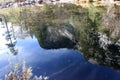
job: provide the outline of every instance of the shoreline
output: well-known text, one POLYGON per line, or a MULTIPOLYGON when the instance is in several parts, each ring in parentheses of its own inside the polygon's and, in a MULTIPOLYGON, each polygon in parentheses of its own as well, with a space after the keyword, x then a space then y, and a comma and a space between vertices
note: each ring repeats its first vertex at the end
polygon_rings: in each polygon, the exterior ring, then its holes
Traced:
MULTIPOLYGON (((2 8, 0 8, 0 10, 7 9, 11 9, 9 8, 13 9, 11 8, 17 8, 30 6, 34 7, 35 6, 43 6, 47 4, 50 5, 58 5, 62 4, 60 5, 68 4, 72 4, 77 6, 86 7, 90 7, 91 5, 96 6, 106 6, 115 5, 120 6, 120 1, 109 2, 105 1, 98 1, 90 2, 84 1, 81 1, 77 2, 58 2, 44 3, 40 3, 42 4, 37 3, 28 5, 24 5, 20 6, 19 5, 16 1, 16 4, 15 2, 13 6, 2 8)), ((1 7, 5 5, 6 4, 0 6, 1 7)))

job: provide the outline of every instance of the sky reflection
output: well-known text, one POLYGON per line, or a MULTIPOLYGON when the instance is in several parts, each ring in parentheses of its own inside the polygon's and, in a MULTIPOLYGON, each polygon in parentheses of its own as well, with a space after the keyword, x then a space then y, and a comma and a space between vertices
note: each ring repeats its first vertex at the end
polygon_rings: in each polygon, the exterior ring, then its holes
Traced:
MULTIPOLYGON (((31 66, 33 69, 33 74, 38 76, 40 75, 49 76, 49 80, 120 80, 120 72, 116 70, 113 70, 109 68, 102 66, 90 64, 90 63, 86 61, 86 60, 78 51, 66 49, 67 48, 61 49, 47 50, 40 47, 40 46, 36 38, 35 37, 31 38, 32 37, 27 37, 24 39, 17 38, 17 43, 15 47, 18 48, 18 54, 16 55, 10 54, 12 53, 2 53, 2 50, 0 50, 0 78, 3 78, 5 73, 8 72, 9 67, 9 62, 13 63, 11 64, 17 63, 22 64, 22 60, 25 60, 27 65, 27 66, 31 66)), ((4 50, 7 52, 5 49, 4 50)))

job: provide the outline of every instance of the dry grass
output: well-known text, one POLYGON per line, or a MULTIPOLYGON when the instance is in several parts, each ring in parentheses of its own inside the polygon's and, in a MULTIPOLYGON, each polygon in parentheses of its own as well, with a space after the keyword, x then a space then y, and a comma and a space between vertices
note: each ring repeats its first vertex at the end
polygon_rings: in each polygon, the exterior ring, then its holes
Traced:
POLYGON ((5 76, 5 80, 48 80, 48 77, 46 76, 42 76, 42 75, 38 77, 37 76, 33 76, 32 69, 32 67, 26 67, 26 65, 24 61, 22 67, 22 71, 20 74, 19 72, 18 68, 19 70, 19 66, 20 65, 16 64, 15 63, 14 70, 12 70, 7 74, 5 76), (33 77, 33 78, 32 79, 32 77, 33 77))

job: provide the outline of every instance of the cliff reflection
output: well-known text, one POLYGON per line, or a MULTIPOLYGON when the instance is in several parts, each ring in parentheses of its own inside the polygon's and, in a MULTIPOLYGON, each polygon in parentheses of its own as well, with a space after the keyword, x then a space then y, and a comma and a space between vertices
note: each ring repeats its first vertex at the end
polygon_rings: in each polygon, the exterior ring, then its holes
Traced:
POLYGON ((120 12, 118 11, 119 9, 119 7, 115 5, 111 8, 107 8, 103 6, 101 7, 96 7, 92 5, 88 8, 82 8, 81 6, 71 5, 73 4, 68 5, 64 4, 64 6, 58 5, 60 6, 54 5, 46 5, 44 6, 44 10, 42 11, 38 10, 41 8, 37 7, 36 6, 35 10, 29 9, 23 9, 20 13, 19 19, 23 21, 20 21, 20 24, 24 30, 28 31, 28 32, 31 36, 31 38, 34 34, 36 36, 41 46, 46 49, 50 49, 67 48, 71 48, 75 49, 80 50, 83 54, 89 61, 93 63, 94 61, 96 64, 100 64, 108 66, 115 68, 119 68, 120 66, 119 59, 120 55, 120 44, 119 39, 120 41, 119 31, 120 33, 119 26, 119 16, 120 12), (113 11, 114 12, 110 12, 110 9, 113 11), (114 31, 113 29, 114 27, 114 31))

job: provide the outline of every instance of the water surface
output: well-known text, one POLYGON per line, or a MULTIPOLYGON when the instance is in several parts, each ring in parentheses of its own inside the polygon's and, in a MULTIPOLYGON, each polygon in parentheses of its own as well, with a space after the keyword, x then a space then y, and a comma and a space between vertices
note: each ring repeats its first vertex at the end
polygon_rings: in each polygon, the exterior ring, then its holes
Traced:
MULTIPOLYGON (((12 54, 7 47, 1 46, 0 47, 0 78, 4 79, 4 75, 8 72, 9 72, 10 64, 20 63, 18 64, 20 65, 22 64, 22 60, 25 60, 27 65, 27 66, 31 66, 33 70, 33 74, 39 76, 39 75, 48 76, 49 78, 49 80, 120 80, 120 73, 118 70, 114 70, 107 67, 96 65, 89 63, 80 52, 75 50, 63 48, 64 49, 54 49, 48 50, 41 48, 37 39, 35 36, 32 38, 29 36, 23 39, 21 38, 17 38, 17 43, 14 47, 18 49, 18 54, 16 55, 12 54)), ((3 38, 2 36, 1 40, 3 38)))
MULTIPOLYGON (((45 7, 46 11, 40 12, 39 9, 41 8, 36 8, 35 12, 32 7, 32 9, 23 8, 20 13, 20 14, 14 16, 17 17, 13 20, 17 20, 14 22, 20 22, 20 28, 19 26, 15 27, 15 33, 16 39, 10 39, 15 41, 17 41, 13 43, 12 48, 4 44, 8 43, 12 43, 11 42, 6 40, 4 32, 6 31, 6 29, 0 26, 0 78, 4 79, 4 75, 8 73, 13 67, 15 63, 19 64, 20 66, 21 67, 23 61, 25 61, 27 66, 31 66, 33 70, 33 75, 41 76, 39 75, 48 76, 50 80, 120 80, 120 71, 118 70, 113 69, 109 67, 102 66, 89 63, 87 60, 89 57, 94 59, 98 59, 97 61, 102 63, 106 61, 105 59, 104 61, 104 55, 107 51, 106 49, 106 51, 97 45, 96 44, 100 43, 97 41, 98 37, 98 36, 94 35, 93 38, 95 39, 95 44, 91 44, 94 40, 90 39, 91 43, 88 38, 89 34, 88 32, 91 30, 101 31, 101 33, 105 34, 109 37, 113 39, 114 43, 115 42, 120 39, 119 32, 119 11, 120 9, 115 6, 109 8, 107 8, 111 10, 108 10, 104 7, 99 7, 91 6, 91 7, 87 9, 83 8, 80 6, 71 5, 59 6, 52 6, 46 5, 45 7), (57 27, 61 23, 71 24, 75 29, 76 36, 81 45, 80 45, 82 48, 82 52, 72 49, 63 48, 57 49, 44 49, 40 46, 44 44, 44 39, 46 36, 46 32, 44 28, 45 26, 50 27, 48 26, 57 27), (33 10, 33 13, 28 12, 31 11, 33 10), (100 56, 99 55, 102 55, 102 57, 100 56)), ((113 59, 108 66, 117 66, 112 64, 113 59)), ((14 17, 12 17, 11 19, 11 23, 12 21, 14 17)), ((105 55, 105 56, 110 57, 110 56, 105 55)), ((21 72, 21 68, 19 69, 21 72)))

